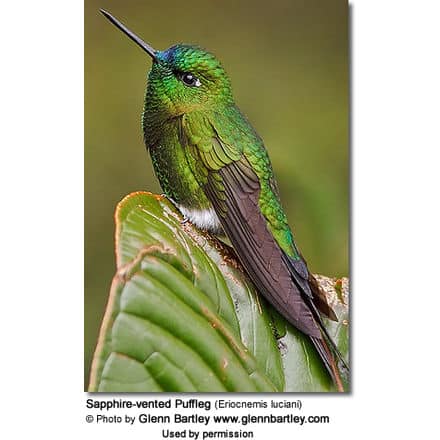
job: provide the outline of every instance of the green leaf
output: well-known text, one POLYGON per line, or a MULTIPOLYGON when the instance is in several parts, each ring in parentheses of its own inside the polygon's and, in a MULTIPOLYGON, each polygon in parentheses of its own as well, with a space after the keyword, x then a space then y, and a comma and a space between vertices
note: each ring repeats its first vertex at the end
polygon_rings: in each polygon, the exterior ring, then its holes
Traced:
MULTIPOLYGON (((334 391, 334 387, 313 348, 306 338, 289 325, 260 297, 240 266, 231 248, 217 239, 187 223, 182 223, 182 216, 166 198, 142 191, 128 196, 118 205, 115 216, 117 273, 114 278, 92 366, 90 391, 117 392, 217 392, 334 391)), ((344 354, 348 351, 348 330, 344 323, 328 324, 344 354)), ((339 301, 335 292, 335 302, 343 320, 347 319, 347 307, 339 301)))

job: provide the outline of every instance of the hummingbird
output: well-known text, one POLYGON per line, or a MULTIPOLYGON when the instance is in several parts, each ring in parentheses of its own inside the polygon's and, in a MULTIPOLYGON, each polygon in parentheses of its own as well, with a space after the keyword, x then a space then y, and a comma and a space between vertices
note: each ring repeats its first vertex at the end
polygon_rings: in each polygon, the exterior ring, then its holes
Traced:
POLYGON ((229 239, 243 267, 257 289, 280 314, 295 327, 310 338, 338 391, 344 391, 342 377, 348 378, 348 367, 323 323, 322 314, 333 320, 337 319, 299 250, 281 204, 277 184, 269 157, 263 141, 235 103, 230 80, 219 60, 211 53, 195 45, 177 44, 163 51, 154 49, 108 12, 101 9, 102 14, 146 52, 152 58, 152 66, 149 72, 142 117, 142 126, 145 143, 153 164, 154 171, 165 194, 178 208, 186 219, 201 229, 216 234, 225 234, 229 239))

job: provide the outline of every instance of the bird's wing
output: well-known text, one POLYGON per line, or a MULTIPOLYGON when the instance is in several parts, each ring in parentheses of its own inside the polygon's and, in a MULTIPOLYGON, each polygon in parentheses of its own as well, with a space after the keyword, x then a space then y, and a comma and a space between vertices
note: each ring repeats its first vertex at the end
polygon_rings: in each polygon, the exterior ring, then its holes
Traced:
POLYGON ((205 194, 212 204, 220 220, 225 232, 231 241, 245 269, 258 289, 271 302, 273 306, 295 326, 306 334, 318 338, 322 338, 316 317, 308 304, 312 296, 307 282, 308 272, 304 262, 290 259, 279 246, 268 226, 267 220, 262 213, 259 205, 260 181, 243 153, 227 145, 217 137, 211 137, 211 146, 205 146, 187 144, 190 160, 203 185, 205 194), (304 296, 309 296, 308 301, 304 296))
POLYGON ((314 285, 309 283, 310 274, 304 261, 293 244, 294 253, 284 251, 273 231, 274 223, 262 212, 260 200, 262 178, 267 191, 267 184, 271 188, 278 204, 278 200, 269 161, 263 165, 264 170, 270 170, 265 176, 257 175, 250 163, 245 152, 222 140, 214 128, 208 137, 191 136, 191 131, 185 133, 182 125, 181 141, 187 152, 187 159, 206 196, 212 204, 220 220, 224 230, 234 247, 246 271, 259 291, 290 323, 309 336, 339 390, 343 389, 338 371, 348 371, 341 355, 324 326, 318 311, 322 309, 316 301, 314 285))

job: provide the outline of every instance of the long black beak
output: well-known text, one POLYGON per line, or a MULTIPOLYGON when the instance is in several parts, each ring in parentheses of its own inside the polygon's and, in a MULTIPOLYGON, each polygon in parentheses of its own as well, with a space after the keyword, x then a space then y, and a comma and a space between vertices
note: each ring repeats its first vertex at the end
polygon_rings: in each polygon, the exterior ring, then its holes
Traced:
POLYGON ((156 50, 154 49, 131 31, 124 25, 109 13, 101 8, 100 12, 111 22, 142 48, 145 51, 155 60, 156 58, 156 50))

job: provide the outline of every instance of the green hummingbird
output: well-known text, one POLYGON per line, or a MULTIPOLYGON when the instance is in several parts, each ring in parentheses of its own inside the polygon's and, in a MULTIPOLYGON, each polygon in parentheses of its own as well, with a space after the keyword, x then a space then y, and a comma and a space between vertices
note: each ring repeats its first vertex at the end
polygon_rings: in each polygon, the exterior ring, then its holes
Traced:
POLYGON ((337 320, 299 251, 281 204, 276 182, 268 154, 261 138, 234 102, 230 81, 223 67, 214 55, 195 45, 177 44, 164 51, 155 50, 110 14, 102 9, 101 13, 152 57, 152 67, 149 73, 142 119, 144 140, 151 157, 155 173, 165 194, 180 210, 184 217, 200 228, 217 234, 224 233, 230 240, 244 268, 258 290, 286 320, 310 338, 339 391, 343 391, 342 376, 347 378, 348 368, 322 322, 321 313, 333 320, 337 320))

